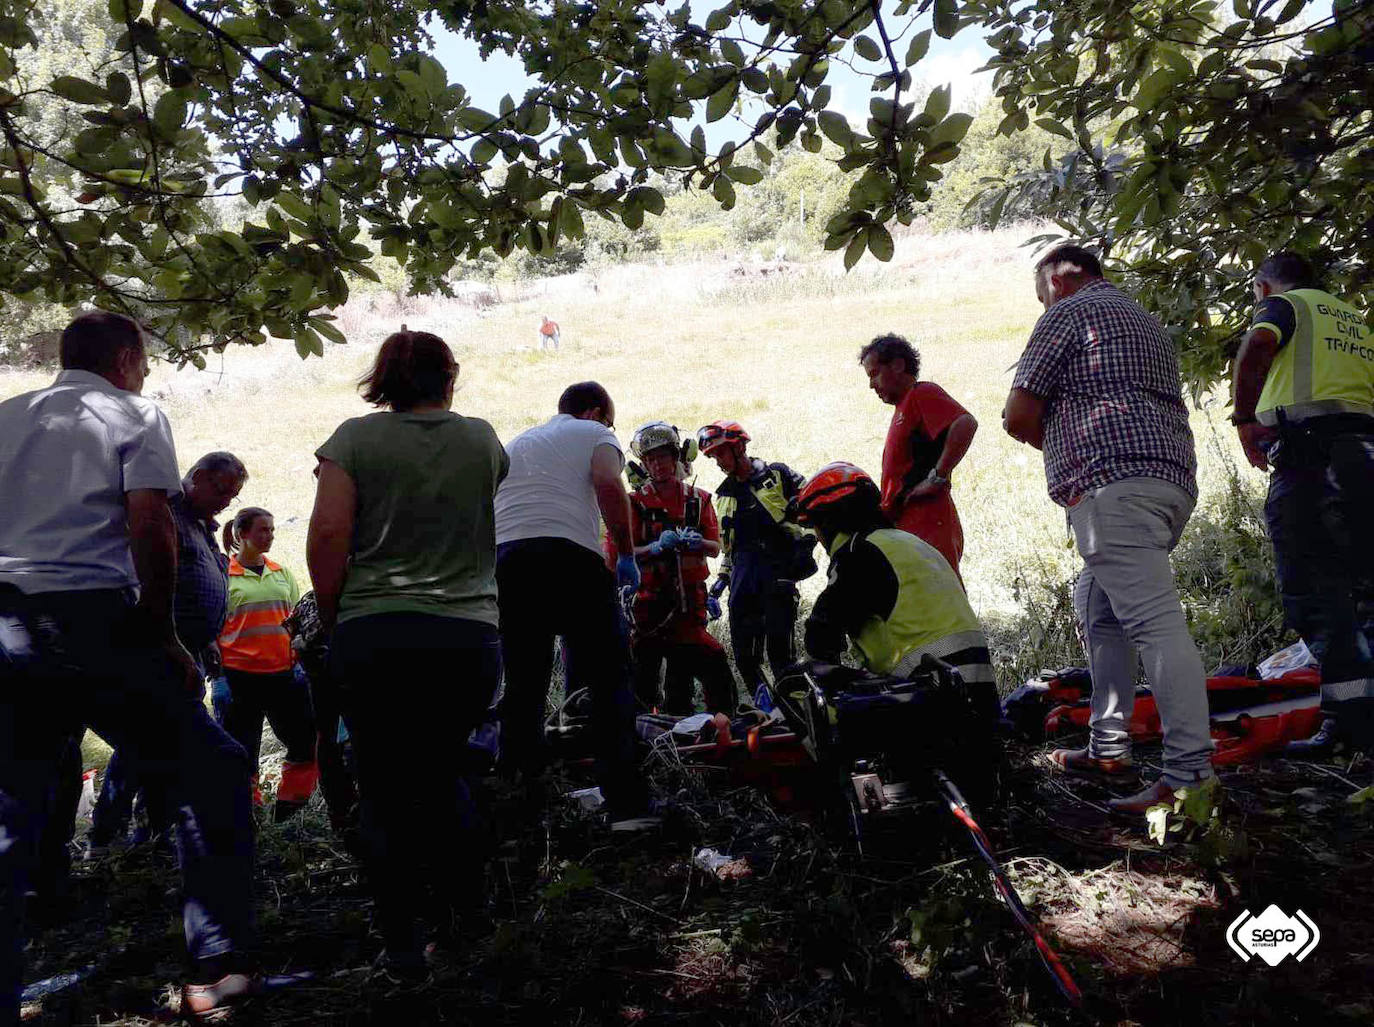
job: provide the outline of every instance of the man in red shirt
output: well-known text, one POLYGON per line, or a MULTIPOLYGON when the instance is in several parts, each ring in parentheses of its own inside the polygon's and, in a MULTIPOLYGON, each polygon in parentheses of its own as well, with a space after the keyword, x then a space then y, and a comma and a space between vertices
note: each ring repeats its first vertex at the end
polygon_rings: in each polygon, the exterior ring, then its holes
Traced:
POLYGON ((884 334, 862 348, 859 358, 874 391, 883 402, 895 407, 882 456, 881 509, 895 526, 919 537, 938 550, 958 574, 964 543, 961 524, 950 491, 950 476, 965 455, 977 430, 977 420, 937 384, 918 381, 920 358, 914 347, 902 336, 884 334))
POLYGON ((694 453, 684 448, 677 429, 660 420, 637 429, 630 449, 643 463, 649 479, 631 492, 631 529, 642 576, 633 609, 633 651, 635 694, 643 706, 674 714, 693 713, 693 682, 700 680, 708 712, 735 712, 736 684, 722 645, 708 632, 707 559, 720 554, 720 529, 710 493, 682 481, 685 462, 694 453), (664 698, 659 701, 660 679, 665 661, 669 665, 664 698))

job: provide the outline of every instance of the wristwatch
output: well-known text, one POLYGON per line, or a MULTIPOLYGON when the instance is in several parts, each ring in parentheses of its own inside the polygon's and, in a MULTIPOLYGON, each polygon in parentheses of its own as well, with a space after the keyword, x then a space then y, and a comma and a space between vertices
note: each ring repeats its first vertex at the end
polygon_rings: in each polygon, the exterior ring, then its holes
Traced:
POLYGON ((1243 416, 1237 413, 1232 413, 1228 419, 1233 426, 1240 426, 1257 422, 1257 417, 1253 414, 1243 416))
POLYGON ((939 485, 946 485, 950 484, 950 478, 941 475, 933 468, 924 480, 927 483, 939 485))

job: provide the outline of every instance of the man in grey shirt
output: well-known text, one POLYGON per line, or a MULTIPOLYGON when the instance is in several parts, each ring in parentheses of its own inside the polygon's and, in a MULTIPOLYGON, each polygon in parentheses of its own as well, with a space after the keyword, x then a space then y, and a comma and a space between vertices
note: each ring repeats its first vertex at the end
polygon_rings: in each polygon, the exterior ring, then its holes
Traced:
POLYGON ((181 491, 170 427, 160 409, 139 395, 148 369, 143 331, 131 318, 95 311, 76 318, 62 334, 61 372, 53 386, 0 403, 0 588, 0 783, 0 1021, 17 1020, 22 968, 21 901, 47 811, 45 801, 63 745, 84 723, 156 776, 183 817, 179 834, 187 946, 197 969, 183 989, 183 1010, 201 1013, 254 990, 241 960, 251 930, 253 837, 247 761, 243 750, 212 721, 201 702, 201 671, 178 637, 172 620, 177 538, 169 500, 181 491))

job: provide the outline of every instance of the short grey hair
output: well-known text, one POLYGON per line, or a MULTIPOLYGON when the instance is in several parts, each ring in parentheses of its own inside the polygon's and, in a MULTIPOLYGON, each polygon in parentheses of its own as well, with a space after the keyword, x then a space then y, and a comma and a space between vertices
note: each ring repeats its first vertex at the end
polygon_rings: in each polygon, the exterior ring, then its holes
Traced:
POLYGON ((211 473, 226 472, 233 474, 240 482, 248 480, 248 473, 246 467, 238 457, 228 451, 214 451, 204 455, 197 460, 187 472, 184 480, 189 481, 199 471, 206 471, 211 473))

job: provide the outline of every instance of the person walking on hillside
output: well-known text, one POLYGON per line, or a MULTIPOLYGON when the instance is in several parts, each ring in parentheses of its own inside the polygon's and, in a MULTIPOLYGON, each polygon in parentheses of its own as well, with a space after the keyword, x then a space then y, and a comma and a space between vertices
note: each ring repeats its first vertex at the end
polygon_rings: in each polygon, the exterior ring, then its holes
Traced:
POLYGON ((500 708, 504 769, 532 777, 542 772, 546 761, 543 732, 555 637, 562 637, 567 662, 591 691, 599 779, 614 826, 624 831, 652 824, 647 786, 637 766, 634 701, 631 689, 628 643, 617 598, 617 587, 638 589, 640 577, 631 530, 630 502, 621 476, 625 457, 614 432, 615 407, 607 391, 597 382, 581 382, 564 389, 554 417, 507 442, 511 470, 496 496, 497 577, 506 686, 500 708), (604 521, 617 555, 614 576, 602 559, 600 522, 604 521))
POLYGON ((635 693, 642 707, 672 714, 691 714, 694 709, 694 682, 700 680, 707 711, 734 715, 737 697, 735 683, 723 646, 707 631, 708 599, 705 582, 710 576, 707 560, 720 554, 719 528, 710 493, 682 481, 687 458, 696 451, 694 438, 685 447, 676 428, 664 421, 655 421, 638 428, 630 445, 633 453, 643 464, 650 479, 630 493, 631 527, 636 556, 642 567, 642 580, 633 605, 633 654, 635 693), (666 663, 670 670, 660 700, 660 681, 666 663))
POLYGON ((541 321, 539 332, 539 346, 540 350, 550 349, 556 352, 560 347, 560 329, 558 324, 545 314, 541 321))
POLYGON ((860 350, 859 360, 877 397, 894 409, 883 451, 881 489, 883 513, 894 526, 918 536, 941 552, 958 575, 964 544, 962 527, 950 490, 950 477, 969 449, 978 427, 976 419, 942 388, 933 382, 919 380, 920 354, 904 337, 888 334, 876 338, 860 350))
POLYGON ((1260 470, 1272 470, 1265 509, 1287 620, 1303 637, 1321 666, 1323 724, 1315 738, 1288 746, 1291 754, 1321 754, 1343 739, 1366 749, 1374 744, 1374 638, 1362 628, 1357 610, 1360 587, 1374 580, 1374 551, 1364 533, 1374 507, 1374 342, 1364 317, 1352 305, 1319 288, 1310 264, 1297 253, 1279 252, 1260 264, 1252 284, 1259 309, 1235 362, 1233 418, 1248 460, 1260 470))
POLYGON ((1080 750, 1056 750, 1051 757, 1062 770, 1125 784, 1135 778, 1127 728, 1133 707, 1138 651, 1161 716, 1164 744, 1162 777, 1141 792, 1108 803, 1114 810, 1134 814, 1213 777, 1207 699, 1202 661, 1188 630, 1168 559, 1196 503, 1196 460, 1173 342, 1159 322, 1103 278, 1098 258, 1078 246, 1060 246, 1035 264, 1035 291, 1045 308, 1020 359, 1003 413, 1008 434, 1043 451, 1050 497, 1065 508, 1085 565, 1075 588, 1075 610, 1085 633, 1092 684, 1089 746, 1080 750))
POLYGON ((459 366, 446 342, 431 333, 401 331, 385 339, 362 386, 364 399, 382 410, 343 422, 316 453, 321 471, 306 549, 321 626, 334 629, 329 654, 354 752, 367 868, 388 972, 408 981, 425 975, 423 926, 437 929, 437 944, 452 945, 484 921, 485 881, 477 802, 459 753, 494 699, 501 673, 495 574, 494 496, 509 463, 493 428, 484 420, 451 410, 459 366))
POLYGON ((699 451, 714 459, 726 476, 716 492, 716 507, 721 527, 723 559, 709 597, 717 601, 729 587, 729 625, 736 666, 751 696, 767 681, 763 668, 765 652, 775 683, 796 658, 795 625, 799 602, 797 583, 818 570, 812 555, 816 539, 796 522, 795 500, 804 479, 783 462, 767 463, 747 453, 750 436, 737 421, 718 420, 698 430, 699 451))
POLYGON ((224 529, 223 539, 228 558, 229 610, 218 644, 229 697, 221 723, 246 749, 257 778, 264 717, 286 750, 273 818, 279 822, 300 811, 316 789, 319 774, 315 759, 315 734, 308 685, 296 675, 290 637, 284 623, 301 595, 292 572, 266 556, 274 540, 274 517, 263 508, 251 507, 241 510, 224 529))
MULTIPOLYGON (((177 533, 177 571, 173 617, 176 632, 196 663, 202 685, 205 678, 220 673, 219 654, 215 643, 226 619, 228 607, 227 556, 221 551, 216 533, 219 527, 214 518, 225 510, 237 496, 249 476, 242 462, 230 452, 213 452, 200 457, 183 478, 181 495, 168 498, 177 533)), ((148 791, 138 770, 122 750, 115 749, 102 776, 101 791, 92 813, 92 826, 87 838, 88 853, 95 853, 112 842, 127 825, 136 794, 142 792, 150 835, 168 829, 172 814, 158 788, 148 791)))
POLYGON ((171 432, 163 412, 139 394, 148 371, 145 336, 139 324, 121 315, 99 311, 77 317, 62 333, 60 374, 53 385, 0 404, 0 585, 0 774, 0 1023, 18 1020, 21 983, 22 902, 57 760, 72 735, 86 724, 129 756, 179 811, 178 844, 183 881, 186 943, 194 966, 182 993, 182 1010, 201 1014, 255 991, 245 960, 251 932, 253 839, 248 766, 243 749, 210 718, 201 701, 202 673, 176 633, 173 611, 178 537, 168 500, 182 491, 171 432))

